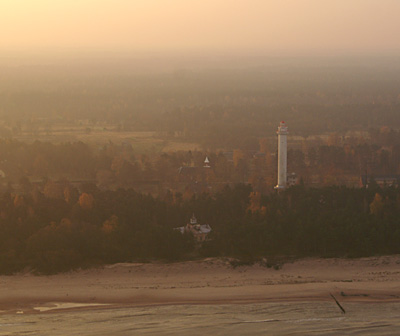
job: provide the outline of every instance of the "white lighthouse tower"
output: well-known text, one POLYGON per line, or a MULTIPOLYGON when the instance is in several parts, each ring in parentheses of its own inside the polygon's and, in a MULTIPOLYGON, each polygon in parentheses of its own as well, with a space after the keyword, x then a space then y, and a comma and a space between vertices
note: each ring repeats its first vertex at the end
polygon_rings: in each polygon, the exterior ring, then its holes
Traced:
POLYGON ((281 121, 277 131, 278 137, 278 182, 274 189, 280 190, 286 188, 287 180, 287 137, 288 131, 285 122, 281 121))

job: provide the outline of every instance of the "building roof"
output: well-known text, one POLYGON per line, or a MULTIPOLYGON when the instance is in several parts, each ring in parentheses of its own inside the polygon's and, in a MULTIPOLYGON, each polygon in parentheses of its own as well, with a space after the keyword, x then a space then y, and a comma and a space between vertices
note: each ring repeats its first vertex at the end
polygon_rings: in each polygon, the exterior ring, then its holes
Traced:
POLYGON ((202 234, 203 233, 207 234, 211 232, 212 229, 211 228, 208 224, 202 224, 199 226, 199 230, 202 234))

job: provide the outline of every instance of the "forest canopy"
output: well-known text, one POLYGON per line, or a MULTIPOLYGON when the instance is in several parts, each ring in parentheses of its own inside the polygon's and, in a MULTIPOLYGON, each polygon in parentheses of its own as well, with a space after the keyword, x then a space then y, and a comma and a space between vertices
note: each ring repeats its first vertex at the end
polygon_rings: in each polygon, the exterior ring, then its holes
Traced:
POLYGON ((213 195, 201 194, 186 200, 172 195, 162 199, 144 195, 131 190, 101 191, 83 192, 75 198, 55 199, 34 190, 30 194, 20 195, 3 194, 0 206, 0 273, 6 274, 28 269, 41 273, 52 273, 83 267, 99 266, 107 263, 162 260, 167 261, 184 260, 202 257, 230 257, 245 260, 257 260, 274 257, 356 257, 400 253, 400 229, 399 225, 400 207, 400 193, 398 188, 372 185, 368 188, 355 189, 343 187, 307 188, 301 185, 290 188, 282 193, 261 196, 249 186, 239 184, 234 187, 227 187, 213 195), (213 229, 209 237, 200 247, 191 234, 182 234, 173 228, 185 225, 194 212, 200 222, 209 224, 213 229))

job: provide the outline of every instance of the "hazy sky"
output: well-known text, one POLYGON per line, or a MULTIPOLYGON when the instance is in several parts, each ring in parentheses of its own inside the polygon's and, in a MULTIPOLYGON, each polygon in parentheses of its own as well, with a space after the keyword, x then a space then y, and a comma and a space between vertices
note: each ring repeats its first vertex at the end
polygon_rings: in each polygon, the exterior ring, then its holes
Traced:
POLYGON ((346 52, 382 51, 386 53, 400 50, 400 0, 0 0, 0 50, 40 51, 44 49, 61 50, 65 49, 80 50, 104 49, 117 51, 150 50, 209 50, 274 51, 329 52, 333 51, 346 52))

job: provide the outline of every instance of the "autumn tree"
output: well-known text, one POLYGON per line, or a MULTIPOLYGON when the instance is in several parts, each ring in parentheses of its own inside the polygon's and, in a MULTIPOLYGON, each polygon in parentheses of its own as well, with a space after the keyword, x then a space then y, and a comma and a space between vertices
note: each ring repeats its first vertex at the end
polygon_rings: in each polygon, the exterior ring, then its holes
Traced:
POLYGON ((87 210, 91 210, 93 207, 94 203, 94 199, 92 195, 87 193, 82 193, 79 198, 79 204, 82 209, 87 210))
POLYGON ((382 196, 378 193, 376 193, 373 200, 370 205, 370 213, 374 215, 379 217, 383 214, 384 208, 384 201, 382 196))

